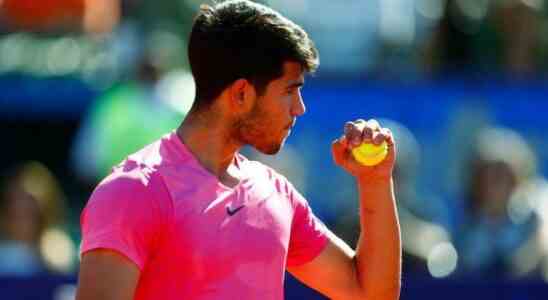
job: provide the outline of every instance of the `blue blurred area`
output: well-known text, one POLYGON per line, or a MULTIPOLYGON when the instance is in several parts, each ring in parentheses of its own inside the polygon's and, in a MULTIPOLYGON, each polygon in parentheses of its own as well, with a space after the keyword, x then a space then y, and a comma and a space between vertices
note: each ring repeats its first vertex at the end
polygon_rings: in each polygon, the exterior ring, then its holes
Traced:
MULTIPOLYGON (((341 126, 345 121, 358 118, 386 118, 396 120, 411 129, 425 147, 426 151, 437 142, 446 140, 446 131, 451 118, 463 107, 481 107, 497 125, 512 128, 519 131, 532 141, 541 144, 535 145, 542 164, 540 169, 544 175, 548 174, 548 152, 542 143, 542 136, 548 126, 544 113, 548 110, 546 98, 548 87, 544 81, 509 81, 498 79, 477 81, 463 77, 456 79, 404 82, 363 80, 341 81, 310 78, 303 92, 308 111, 299 121, 299 126, 308 130, 319 130, 326 138, 321 145, 325 146, 340 133, 341 126)), ((0 117, 4 120, 78 120, 82 118, 96 96, 98 92, 75 78, 32 78, 18 75, 4 76, 0 77, 0 117)), ((297 138, 290 139, 290 143, 298 138, 299 130, 296 130, 297 138)))
MULTIPOLYGON (((302 120, 313 122, 328 117, 333 118, 332 126, 337 126, 339 121, 354 117, 361 117, 365 114, 392 118, 420 131, 432 128, 432 122, 446 122, 455 109, 469 102, 483 103, 493 112, 500 124, 519 129, 533 130, 547 127, 542 111, 546 111, 547 103, 548 86, 544 80, 514 81, 499 79, 468 79, 464 76, 455 79, 414 81, 408 82, 373 80, 353 80, 347 81, 310 78, 302 92, 309 110, 302 120), (333 101, 337 105, 334 113, 333 101)), ((60 119, 77 119, 83 116, 87 107, 92 103, 98 92, 79 80, 71 77, 61 78, 34 78, 22 75, 1 75, 0 80, 0 112, 2 119, 11 118, 16 114, 27 119, 39 119, 56 117, 60 119)))
POLYGON ((74 277, 68 276, 43 275, 30 278, 12 277, 0 277, 0 290, 2 295, 2 299, 19 300, 25 300, 29 299, 36 300, 61 300, 70 299, 74 294, 75 283, 76 281, 74 277))
MULTIPOLYGON (((501 282, 478 281, 420 280, 404 280, 402 289, 401 300, 423 299, 436 299, 461 300, 466 298, 473 299, 529 300, 544 299, 548 291, 548 287, 545 283, 538 281, 523 281, 501 282)), ((10 278, 0 277, 0 290, 2 294, 2 299, 17 300, 68 300, 73 295, 76 281, 73 277, 59 276, 44 276, 29 278, 10 278)), ((296 300, 300 299, 315 300, 327 299, 320 295, 300 285, 293 278, 288 278, 286 285, 285 298, 289 300, 296 300)))
MULTIPOLYGON (((447 160, 451 154, 443 153, 443 147, 451 138, 448 131, 457 114, 466 108, 473 112, 480 112, 490 125, 504 126, 519 131, 529 142, 533 143, 541 164, 540 170, 543 175, 548 175, 548 152, 544 136, 548 126, 544 112, 548 112, 548 103, 546 99, 548 87, 544 81, 507 81, 498 79, 477 81, 463 78, 432 81, 398 82, 374 81, 357 81, 331 82, 310 80, 303 92, 308 111, 300 120, 300 125, 307 130, 321 131, 322 149, 327 149, 332 139, 341 133, 341 124, 349 120, 360 118, 385 118, 395 120, 409 128, 421 144, 424 152, 423 156, 428 157, 421 169, 436 171, 446 166, 437 162, 447 160)), ((426 182, 436 181, 440 179, 435 172, 422 172, 426 182)), ((296 136, 293 140, 298 140, 300 132, 296 129, 296 136)), ((461 143, 471 143, 464 139, 461 143)))
POLYGON ((81 118, 86 109, 97 95, 97 93, 87 85, 81 81, 72 77, 58 78, 35 78, 16 74, 0 76, 0 118, 3 120, 45 120, 49 119, 68 120, 77 120, 81 118))

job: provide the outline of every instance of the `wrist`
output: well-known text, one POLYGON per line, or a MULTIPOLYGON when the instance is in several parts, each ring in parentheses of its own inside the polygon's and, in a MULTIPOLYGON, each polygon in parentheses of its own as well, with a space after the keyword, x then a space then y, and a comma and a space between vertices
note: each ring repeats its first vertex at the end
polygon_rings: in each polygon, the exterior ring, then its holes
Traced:
POLYGON ((370 212, 378 211, 379 209, 383 211, 387 208, 392 209, 393 205, 395 205, 395 197, 392 176, 388 177, 362 178, 358 179, 358 188, 361 206, 364 209, 370 212))
POLYGON ((356 177, 356 180, 359 186, 388 186, 392 185, 393 177, 390 173, 390 175, 384 176, 360 176, 356 177))

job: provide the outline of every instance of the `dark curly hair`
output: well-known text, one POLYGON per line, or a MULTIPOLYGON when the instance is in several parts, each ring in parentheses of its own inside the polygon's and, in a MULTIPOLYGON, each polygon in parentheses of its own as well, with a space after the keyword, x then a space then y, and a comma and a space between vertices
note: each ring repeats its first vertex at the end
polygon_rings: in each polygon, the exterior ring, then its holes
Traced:
POLYGON ((215 98, 228 86, 235 81, 242 78, 249 80, 256 88, 259 94, 263 93, 269 82, 283 75, 283 64, 287 61, 299 62, 307 73, 313 73, 319 65, 319 56, 314 44, 303 29, 277 12, 263 5, 245 0, 229 0, 212 5, 202 5, 194 21, 188 47, 189 62, 196 85, 196 96, 194 104, 195 109, 210 105, 215 98))

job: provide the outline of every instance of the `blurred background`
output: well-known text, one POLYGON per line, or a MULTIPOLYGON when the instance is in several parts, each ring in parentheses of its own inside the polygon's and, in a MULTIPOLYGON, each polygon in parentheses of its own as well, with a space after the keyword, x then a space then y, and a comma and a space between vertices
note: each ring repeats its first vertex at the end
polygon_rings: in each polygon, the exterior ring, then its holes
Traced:
MULTIPOLYGON (((548 292, 548 108, 548 4, 543 0, 261 0, 305 27, 319 48, 322 63, 318 73, 309 79, 303 91, 307 109, 282 152, 271 158, 245 148, 244 154, 267 163, 286 175, 301 191, 324 222, 351 245, 355 245, 359 230, 357 195, 353 179, 334 166, 330 154, 330 142, 340 135, 343 122, 358 118, 376 118, 393 130, 399 145, 395 180, 404 247, 402 299, 460 299, 464 297, 507 299, 543 299, 548 292)), ((3 299, 34 299, 63 300, 74 299, 80 237, 78 217, 96 183, 125 156, 177 127, 193 102, 194 87, 185 52, 193 15, 204 0, 143 1, 139 0, 0 0, 0 228, 0 294, 3 299)), ((286 299, 324 299, 288 276, 286 299)))

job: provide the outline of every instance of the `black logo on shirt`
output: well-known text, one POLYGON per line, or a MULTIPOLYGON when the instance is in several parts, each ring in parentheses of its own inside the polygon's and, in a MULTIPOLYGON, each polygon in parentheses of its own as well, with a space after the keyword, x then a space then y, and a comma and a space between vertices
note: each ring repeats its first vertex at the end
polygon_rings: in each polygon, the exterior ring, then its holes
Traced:
POLYGON ((227 212, 229 216, 233 216, 235 214, 245 206, 243 205, 240 206, 234 209, 231 209, 228 205, 226 208, 227 212))

